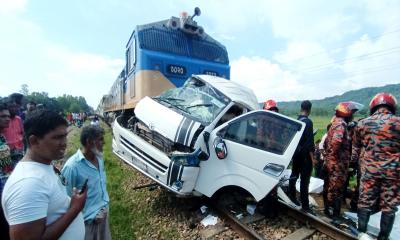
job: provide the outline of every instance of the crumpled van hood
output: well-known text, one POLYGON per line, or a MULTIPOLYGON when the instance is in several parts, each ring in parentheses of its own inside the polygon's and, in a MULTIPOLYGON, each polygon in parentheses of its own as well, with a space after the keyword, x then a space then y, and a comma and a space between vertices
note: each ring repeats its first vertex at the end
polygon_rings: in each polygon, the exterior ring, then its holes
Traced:
POLYGON ((145 97, 136 105, 135 112, 136 117, 151 130, 157 132, 163 136, 173 141, 189 147, 190 147, 195 134, 197 130, 201 125, 201 123, 188 118, 161 104, 149 97, 145 97))

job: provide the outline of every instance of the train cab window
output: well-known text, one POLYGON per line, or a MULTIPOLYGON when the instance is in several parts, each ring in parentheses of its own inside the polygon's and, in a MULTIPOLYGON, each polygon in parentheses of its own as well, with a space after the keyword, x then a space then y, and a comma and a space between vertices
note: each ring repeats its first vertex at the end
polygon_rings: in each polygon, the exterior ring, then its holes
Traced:
POLYGON ((126 52, 126 57, 127 69, 127 73, 129 73, 133 71, 135 67, 136 59, 136 41, 134 35, 131 40, 131 42, 126 52))
POLYGON ((126 69, 128 74, 130 71, 130 70, 131 62, 130 64, 131 58, 131 51, 129 47, 126 52, 126 69))
POLYGON ((133 36, 131 45, 130 46, 130 62, 131 66, 130 70, 133 70, 136 63, 136 40, 135 36, 133 36))
POLYGON ((225 139, 233 141, 252 147, 260 149, 277 154, 283 155, 296 133, 302 127, 297 123, 286 119, 280 116, 274 114, 263 112, 256 112, 258 113, 251 114, 241 118, 231 123, 227 128, 224 135, 225 139))

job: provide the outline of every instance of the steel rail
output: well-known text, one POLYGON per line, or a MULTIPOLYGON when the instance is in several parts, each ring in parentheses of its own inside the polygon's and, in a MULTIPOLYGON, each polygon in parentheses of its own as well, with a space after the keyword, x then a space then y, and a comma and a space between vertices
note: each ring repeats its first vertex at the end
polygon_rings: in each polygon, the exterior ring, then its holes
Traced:
POLYGON ((265 240, 265 238, 258 234, 256 231, 245 224, 241 222, 221 206, 212 201, 209 202, 211 208, 217 212, 220 217, 224 219, 227 224, 237 233, 242 237, 245 239, 258 240, 265 240))
POLYGON ((357 237, 339 229, 332 225, 313 215, 291 206, 280 200, 279 199, 279 203, 287 210, 287 214, 292 217, 300 221, 308 224, 319 231, 335 239, 342 240, 355 240, 358 238, 357 237))

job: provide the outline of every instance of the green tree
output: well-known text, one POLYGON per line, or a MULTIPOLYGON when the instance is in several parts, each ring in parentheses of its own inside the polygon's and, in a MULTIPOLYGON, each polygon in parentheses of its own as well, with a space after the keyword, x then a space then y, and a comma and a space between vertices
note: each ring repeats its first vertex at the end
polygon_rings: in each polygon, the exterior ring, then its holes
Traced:
POLYGON ((80 108, 79 104, 75 102, 74 102, 70 105, 69 110, 71 112, 80 112, 81 109, 80 108))
POLYGON ((88 112, 92 111, 91 107, 89 106, 88 105, 84 97, 81 96, 77 97, 69 95, 64 94, 63 96, 57 97, 57 101, 58 101, 61 107, 64 111, 75 112, 88 112))
POLYGON ((22 84, 21 86, 21 90, 19 92, 24 95, 27 96, 29 95, 29 88, 27 84, 22 84))

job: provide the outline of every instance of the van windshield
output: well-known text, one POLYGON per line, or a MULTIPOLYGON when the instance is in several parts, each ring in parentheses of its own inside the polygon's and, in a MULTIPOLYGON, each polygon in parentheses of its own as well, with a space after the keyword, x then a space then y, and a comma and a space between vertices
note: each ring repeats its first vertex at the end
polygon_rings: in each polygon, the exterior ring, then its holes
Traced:
POLYGON ((210 85, 194 77, 190 77, 182 87, 171 89, 154 98, 154 99, 163 104, 178 111, 184 115, 189 117, 206 125, 210 124, 216 117, 227 105, 231 100, 210 85))

